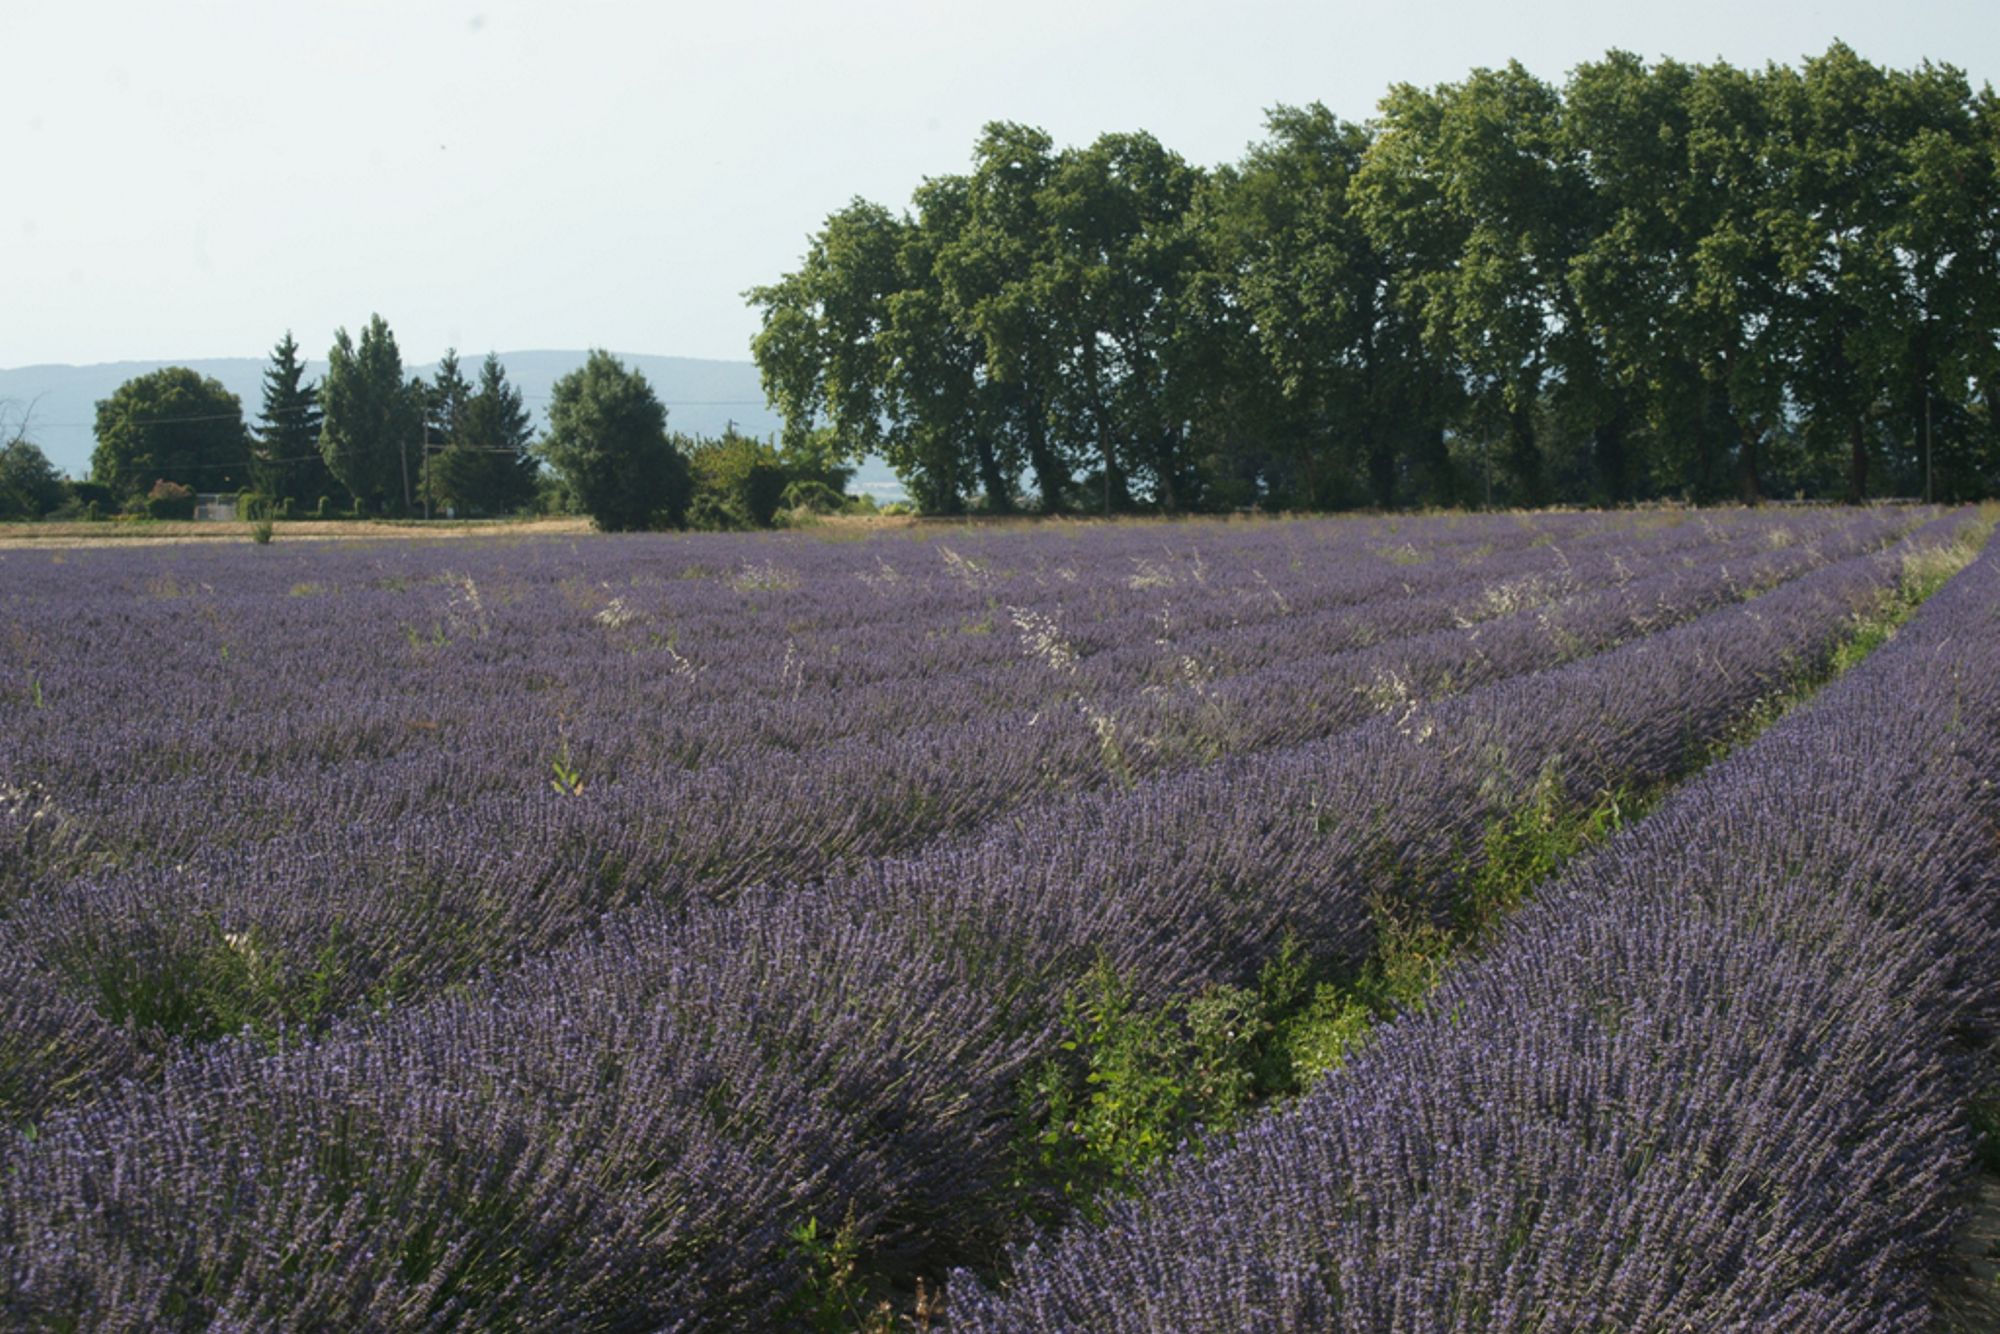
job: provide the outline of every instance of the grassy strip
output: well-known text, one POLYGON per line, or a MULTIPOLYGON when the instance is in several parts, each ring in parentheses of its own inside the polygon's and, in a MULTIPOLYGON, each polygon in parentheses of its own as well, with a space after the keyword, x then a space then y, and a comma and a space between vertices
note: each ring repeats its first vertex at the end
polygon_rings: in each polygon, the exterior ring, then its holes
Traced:
MULTIPOLYGON (((1342 970, 1308 957, 1289 939, 1249 987, 1216 986, 1161 1007, 1142 1004, 1132 980, 1101 963, 1064 1000, 1064 1040, 1023 1085, 1017 1123, 1015 1191, 1024 1222, 1047 1225, 1073 1217, 1098 1221, 1108 1200, 1133 1190, 1169 1152, 1235 1131, 1250 1117, 1283 1105, 1344 1064, 1386 1018, 1422 1005, 1448 969, 1474 954, 1542 882, 1652 809, 1675 787, 1756 737, 1889 640, 1926 600, 1978 554, 2000 518, 2000 507, 1988 506, 1947 545, 1908 553, 1895 586, 1863 614, 1826 662, 1804 667, 1789 687, 1762 700, 1738 725, 1695 756, 1676 782, 1644 790, 1608 788, 1581 802, 1570 800, 1553 764, 1488 829, 1462 870, 1447 922, 1429 921, 1384 893, 1373 905, 1377 950, 1357 969, 1342 970)), ((912 1294, 869 1270, 850 1230, 807 1221, 793 1236, 816 1277, 796 1315, 811 1329, 879 1334, 935 1328, 943 1313, 936 1291, 919 1281, 912 1294)), ((1990 1169, 2000 1171, 2000 1090, 1974 1110, 1990 1169)))

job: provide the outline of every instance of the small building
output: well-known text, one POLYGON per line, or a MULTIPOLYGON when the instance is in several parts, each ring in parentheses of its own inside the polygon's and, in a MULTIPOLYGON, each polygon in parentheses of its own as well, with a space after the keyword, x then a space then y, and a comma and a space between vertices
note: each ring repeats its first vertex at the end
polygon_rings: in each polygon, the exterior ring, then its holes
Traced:
POLYGON ((237 493, 196 493, 193 519, 200 521, 234 521, 237 516, 237 493))

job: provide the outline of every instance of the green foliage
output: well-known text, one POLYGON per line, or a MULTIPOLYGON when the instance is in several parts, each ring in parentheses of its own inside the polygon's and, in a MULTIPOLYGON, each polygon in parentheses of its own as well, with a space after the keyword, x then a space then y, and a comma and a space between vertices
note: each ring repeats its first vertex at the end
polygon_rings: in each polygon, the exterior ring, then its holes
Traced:
POLYGON ((822 1228, 817 1217, 810 1217, 788 1230, 787 1237, 793 1260, 806 1272, 806 1282, 787 1308, 786 1315, 804 1327, 825 1334, 840 1334, 874 1327, 867 1282, 859 1264, 862 1254, 858 1229, 852 1214, 837 1228, 822 1228))
POLYGON ((414 480, 411 470, 421 462, 424 401, 416 386, 405 381, 399 349, 385 320, 373 314, 356 344, 344 328, 337 331, 319 391, 321 414, 319 447, 328 471, 353 498, 356 513, 406 511, 414 480))
POLYGON ((532 452, 533 427, 520 390, 507 381, 504 367, 495 354, 489 352, 482 365, 476 390, 458 377, 456 356, 449 354, 440 366, 432 395, 433 417, 431 428, 442 449, 428 460, 425 484, 434 503, 462 515, 501 515, 535 507, 541 465, 532 452))
POLYGON ((716 532, 746 531, 756 526, 750 514, 729 497, 708 491, 697 491, 690 504, 685 517, 686 526, 694 530, 716 532))
POLYGON ((1980 1166, 1988 1173, 2000 1174, 2000 1067, 1994 1063, 1993 1053, 1988 1050, 1982 1085, 1968 1105, 1968 1120, 1974 1136, 1980 1166))
POLYGON ((1061 1049, 1024 1082, 1017 1141, 1021 1187, 1031 1196, 1043 1191, 1089 1210, 1102 1191, 1126 1189, 1160 1158, 1191 1137, 1233 1130, 1252 1109, 1274 1098, 1296 1094, 1341 1061, 1364 1036, 1378 1013, 1354 986, 1334 981, 1288 938, 1251 987, 1214 986, 1164 1007, 1144 1003, 1129 980, 1101 961, 1065 1000, 1061 1049))
POLYGON ((1162 1005, 1143 1002, 1131 980, 1101 961, 1065 1000, 1060 1049, 1023 1085, 1017 1148, 1024 1190, 1049 1192, 1090 1211, 1101 1192, 1126 1188, 1175 1146, 1199 1134, 1231 1131, 1252 1110, 1276 1098, 1294 1096, 1343 1062, 1381 1020, 1424 1001, 1452 961, 1570 858, 1612 835, 1640 804, 1628 793, 1608 792, 1574 802, 1551 767, 1543 772, 1522 799, 1496 818, 1457 890, 1450 924, 1433 922, 1384 895, 1375 902, 1375 946, 1359 967, 1346 971, 1307 957, 1290 936, 1260 971, 1254 987, 1215 986, 1162 1005))
POLYGON ((286 962, 255 927, 229 932, 211 918, 191 923, 155 951, 106 950, 58 962, 60 966, 96 997, 100 1011, 108 1020, 171 1037, 203 1042, 243 1032, 274 1044, 286 1030, 310 1030, 324 1021, 341 995, 345 967, 342 938, 334 933, 303 965, 286 962))
POLYGON ((579 506, 602 531, 624 531, 683 525, 691 490, 687 464, 665 432, 666 413, 643 374, 626 367, 608 352, 594 349, 583 367, 558 380, 551 395, 549 431, 541 450, 579 506))
POLYGON ((678 437, 676 443, 689 465, 693 488, 689 526, 725 528, 770 527, 789 488, 794 484, 775 446, 732 432, 715 439, 678 437))
POLYGON ((1188 1044, 1170 1012, 1142 1009, 1135 1001, 1128 981, 1102 962, 1064 1002, 1062 1057, 1049 1059, 1026 1087, 1024 1113, 1026 1148, 1031 1173, 1056 1184, 1065 1195, 1084 1202, 1110 1184, 1128 1184, 1138 1171, 1158 1159, 1178 1142, 1186 1119, 1188 1044))
POLYGON ((162 479, 154 483, 145 499, 144 512, 150 518, 164 520, 188 520, 193 518, 196 507, 195 494, 191 488, 172 481, 162 479))
POLYGON ((1004 122, 985 126, 967 173, 926 178, 901 215, 861 199, 829 217, 795 272, 747 294, 764 318, 754 349, 768 394, 786 417, 786 446, 840 460, 881 453, 925 512, 1004 511, 1036 492, 1043 507, 1095 510, 1590 501, 1781 494, 1972 496, 2000 488, 2000 269, 1991 240, 2000 204, 1997 104, 1949 66, 1884 70, 1839 43, 1797 68, 1654 63, 1615 50, 1552 86, 1513 62, 1430 88, 1392 87, 1369 126, 1345 125, 1323 107, 1281 108, 1240 164, 1200 172, 1142 133, 1059 150, 1044 131, 1004 122))
POLYGON ((304 364, 298 355, 298 345, 288 330, 273 350, 264 374, 263 405, 251 445, 250 477, 260 493, 276 498, 302 497, 326 492, 335 484, 320 451, 321 414, 317 386, 303 381, 304 364))
POLYGON ((76 502, 86 507, 95 504, 101 513, 116 509, 119 498, 109 487, 97 482, 85 481, 72 481, 67 484, 71 495, 76 502))
MULTIPOLYGON (((780 498, 780 505, 784 510, 817 515, 828 515, 843 512, 848 506, 847 498, 822 481, 807 479, 788 482, 780 498)), ((872 506, 872 497, 862 496, 861 500, 872 506)))
POLYGON ((63 481, 43 452, 34 444, 18 436, 0 447, 0 519, 32 519, 44 517, 63 504, 68 493, 63 481))
POLYGON ((275 525, 269 517, 264 517, 256 520, 251 526, 250 535, 253 544, 262 546, 270 544, 274 537, 275 525))
POLYGON ((559 795, 567 797, 581 797, 587 788, 577 762, 571 753, 568 743, 566 738, 560 744, 556 755, 551 763, 550 787, 559 795))
POLYGON ((162 477, 198 485, 203 489, 232 490, 248 480, 250 453, 239 400, 217 381, 183 367, 169 367, 128 380, 96 407, 96 446, 92 456, 92 478, 120 497, 145 496, 162 477))
POLYGON ((1609 838, 1646 803, 1641 797, 1625 789, 1606 790, 1580 802, 1569 796, 1557 765, 1551 761, 1537 777, 1526 795, 1489 825, 1479 861, 1468 873, 1454 906, 1459 935, 1474 937, 1519 906, 1530 891, 1576 854, 1609 838))

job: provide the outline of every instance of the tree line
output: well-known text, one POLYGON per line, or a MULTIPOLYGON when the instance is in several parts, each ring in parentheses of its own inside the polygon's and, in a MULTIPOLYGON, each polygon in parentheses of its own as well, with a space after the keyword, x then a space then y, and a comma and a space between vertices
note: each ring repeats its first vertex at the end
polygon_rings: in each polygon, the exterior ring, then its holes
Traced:
POLYGON ((1947 64, 1884 70, 1840 43, 1798 68, 1654 63, 1615 50, 1551 86, 1515 63, 1432 88, 1393 86, 1368 124, 1344 122, 1321 105, 1277 108, 1241 162, 1203 170, 1144 133, 1106 134, 1087 147, 1056 149, 1047 133, 1014 123, 987 125, 967 173, 925 179, 900 213, 860 198, 826 219, 796 270, 745 295, 762 316, 753 351, 791 452, 836 464, 882 453, 926 510, 1160 510, 1630 501, 1993 494, 2000 463, 2000 103, 1947 64))
POLYGON ((0 517, 133 513, 165 518, 192 517, 197 493, 231 493, 256 517, 488 516, 538 512, 583 513, 611 531, 663 527, 743 528, 773 525, 787 510, 825 512, 843 506, 844 471, 802 467, 769 444, 731 431, 716 439, 668 432, 666 410, 644 375, 600 350, 552 387, 547 432, 538 436, 522 396, 494 353, 468 379, 455 350, 448 350, 430 379, 406 376, 394 334, 378 314, 354 337, 339 329, 319 381, 306 382, 299 346, 288 331, 270 354, 258 424, 246 425, 240 400, 218 381, 185 367, 168 367, 129 379, 97 406, 90 480, 67 484, 26 436, 27 414, 0 423, 12 436, 0 450, 0 517))

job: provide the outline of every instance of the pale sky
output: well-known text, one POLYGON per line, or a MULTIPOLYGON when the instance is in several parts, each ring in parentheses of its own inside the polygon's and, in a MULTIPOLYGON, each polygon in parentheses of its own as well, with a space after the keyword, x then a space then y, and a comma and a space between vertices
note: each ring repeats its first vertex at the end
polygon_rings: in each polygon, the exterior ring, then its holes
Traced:
POLYGON ((1543 4, 1160 3, 1030 0, 976 5, 778 0, 704 4, 485 0, 328 3, 0 0, 0 365, 262 355, 288 326, 318 362, 338 325, 354 331, 380 310, 412 363, 444 350, 607 347, 623 351, 741 360, 757 322, 738 294, 793 267, 826 215, 857 194, 900 209, 921 177, 965 170, 981 124, 998 118, 1040 125, 1064 146, 1113 130, 1145 129, 1204 166, 1238 159, 1273 104, 1321 101, 1348 119, 1365 119, 1391 82, 1437 84, 1515 57, 1549 81, 1612 47, 1693 61, 1796 62, 1839 37, 1880 65, 1952 62, 1978 83, 2000 80, 2000 27, 1991 0, 1672 0, 1636 5, 1567 0, 1543 4))

